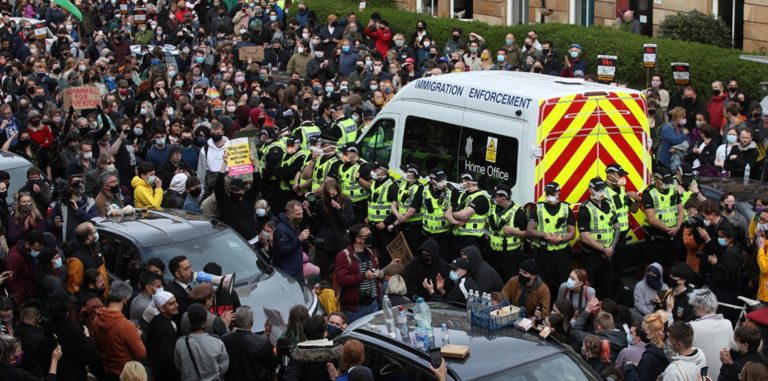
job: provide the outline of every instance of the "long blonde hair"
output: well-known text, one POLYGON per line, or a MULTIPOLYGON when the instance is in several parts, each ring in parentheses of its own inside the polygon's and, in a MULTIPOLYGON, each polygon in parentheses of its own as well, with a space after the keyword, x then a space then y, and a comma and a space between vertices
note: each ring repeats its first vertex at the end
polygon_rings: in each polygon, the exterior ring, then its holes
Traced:
POLYGON ((120 376, 120 381, 147 381, 147 373, 143 365, 136 361, 130 361, 125 364, 122 372, 120 376))
POLYGON ((21 202, 22 197, 26 197, 30 198, 31 202, 31 213, 35 219, 42 219, 42 215, 38 209, 34 200, 30 194, 24 193, 20 193, 17 197, 14 208, 14 213, 13 218, 17 225, 21 226, 24 222, 23 218, 23 213, 21 210, 21 202))

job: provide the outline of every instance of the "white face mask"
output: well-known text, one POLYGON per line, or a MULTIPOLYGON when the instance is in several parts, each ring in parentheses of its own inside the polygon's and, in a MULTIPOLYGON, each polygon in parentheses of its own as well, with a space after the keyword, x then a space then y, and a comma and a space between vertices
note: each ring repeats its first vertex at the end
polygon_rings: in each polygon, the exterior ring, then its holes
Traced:
POLYGON ((236 106, 227 106, 226 108, 227 112, 231 113, 235 112, 236 108, 236 106))
POLYGON ((257 208, 256 211, 257 216, 260 217, 265 217, 267 214, 267 210, 263 208, 257 208))
POLYGON ((557 196, 552 195, 548 195, 547 197, 546 195, 546 203, 550 204, 554 204, 557 203, 557 196))
POLYGON ((370 176, 372 180, 376 180, 378 179, 378 175, 377 175, 376 171, 371 171, 370 176))
POLYGON ((106 166, 106 170, 111 172, 114 171, 115 171, 115 164, 109 164, 106 166))

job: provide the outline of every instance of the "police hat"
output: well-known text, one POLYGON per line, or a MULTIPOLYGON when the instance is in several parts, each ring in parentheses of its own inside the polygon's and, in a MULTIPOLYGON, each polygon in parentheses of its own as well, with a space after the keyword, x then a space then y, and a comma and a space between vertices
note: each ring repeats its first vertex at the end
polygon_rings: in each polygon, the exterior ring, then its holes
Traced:
POLYGON ((659 166, 656 170, 654 174, 654 178, 660 179, 663 183, 667 184, 671 184, 673 182, 674 178, 669 169, 665 167, 661 166, 659 166))
POLYGON ((591 179, 589 183, 589 188, 598 191, 605 189, 606 185, 606 184, 603 180, 598 177, 591 179))
POLYGON ((420 169, 418 165, 410 163, 406 164, 401 165, 400 169, 406 173, 411 172, 415 174, 417 176, 419 176, 420 169))
POLYGON ((687 163, 681 163, 679 167, 680 172, 684 179, 690 179, 694 178, 698 176, 698 171, 693 169, 691 165, 687 163))
POLYGON ((506 198, 511 198, 512 193, 511 186, 505 183, 498 183, 494 188, 494 195, 497 195, 502 196, 506 198))
POLYGON ((388 170, 389 168, 389 164, 387 161, 383 160, 379 160, 377 159, 372 163, 373 169, 377 169, 382 168, 388 170))
POLYGON ((341 131, 337 128, 327 128, 326 130, 321 133, 321 137, 320 137, 322 141, 333 144, 336 144, 339 139, 341 138, 341 131))
POLYGON ((273 139, 277 137, 277 129, 273 127, 263 127, 261 131, 261 135, 268 135, 266 136, 273 139))
POLYGON ((342 149, 342 152, 353 152, 358 153, 359 151, 359 147, 357 143, 351 142, 346 144, 345 144, 342 149))
POLYGON ((611 164, 606 167, 606 173, 617 173, 621 176, 626 176, 628 173, 619 165, 615 163, 611 164))
POLYGON ((447 176, 444 171, 440 168, 433 168, 429 173, 429 179, 436 182, 439 182, 447 179, 447 176))
POLYGON ((477 182, 479 181, 480 175, 475 172, 471 171, 464 171, 461 175, 461 180, 465 180, 473 182, 477 182))
POLYGON ((547 184, 546 184, 544 188, 545 193, 549 194, 553 194, 561 192, 560 191, 560 185, 556 182, 551 182, 547 184))

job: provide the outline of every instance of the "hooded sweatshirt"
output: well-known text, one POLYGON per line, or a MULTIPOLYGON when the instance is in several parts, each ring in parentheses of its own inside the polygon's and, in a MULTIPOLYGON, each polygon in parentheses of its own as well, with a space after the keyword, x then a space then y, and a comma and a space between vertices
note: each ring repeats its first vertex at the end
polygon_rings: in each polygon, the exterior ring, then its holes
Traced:
POLYGON ((120 375, 125 364, 129 361, 143 361, 146 357, 146 350, 138 331, 134 325, 128 320, 123 315, 120 311, 114 311, 103 307, 96 312, 96 316, 93 322, 93 335, 97 346, 102 356, 102 359, 106 373, 120 375))
POLYGON ((637 364, 623 365, 624 381, 656 381, 658 376, 662 373, 669 362, 664 353, 663 349, 657 347, 652 344, 647 344, 641 358, 640 362, 637 364))
MULTIPOLYGON (((427 294, 422 285, 424 279, 429 278, 434 283, 438 273, 445 279, 449 279, 449 269, 448 265, 439 253, 439 247, 438 242, 432 239, 428 239, 416 250, 414 259, 410 261, 405 270, 404 277, 406 284, 408 295, 418 295, 426 298, 427 294), (427 252, 431 255, 432 261, 428 264, 422 259, 422 252, 427 252)), ((445 281, 446 291, 447 293, 453 282, 445 281)))
POLYGON ((702 369, 707 367, 707 361, 703 352, 697 348, 693 348, 694 353, 689 356, 677 355, 673 356, 672 360, 665 370, 662 376, 662 381, 677 381, 696 380, 702 369))
POLYGON ((333 342, 326 339, 321 339, 317 340, 311 340, 299 343, 295 349, 291 352, 290 360, 283 381, 301 381, 330 380, 327 370, 327 363, 338 363, 341 356, 341 346, 333 342))
POLYGON ((136 208, 141 208, 160 209, 162 204, 163 196, 163 190, 159 187, 153 188, 148 185, 146 181, 138 176, 135 176, 130 183, 134 190, 134 202, 136 208))
POLYGON ((482 255, 478 247, 474 246, 468 246, 462 250, 469 263, 469 275, 476 280, 478 284, 480 292, 495 292, 501 290, 504 285, 503 281, 495 269, 482 259, 482 255))
POLYGON ((659 263, 655 262, 647 267, 644 274, 648 274, 649 270, 655 272, 658 277, 660 285, 658 289, 653 288, 647 283, 645 277, 637 283, 634 289, 634 305, 638 312, 643 315, 647 315, 655 310, 653 301, 658 294, 659 291, 670 289, 663 281, 663 268, 659 263))
POLYGON ((221 139, 224 141, 224 145, 220 148, 216 146, 212 139, 208 138, 207 145, 201 148, 198 160, 197 176, 203 186, 215 180, 215 175, 219 173, 223 164, 224 164, 223 155, 229 139, 225 136, 221 139))

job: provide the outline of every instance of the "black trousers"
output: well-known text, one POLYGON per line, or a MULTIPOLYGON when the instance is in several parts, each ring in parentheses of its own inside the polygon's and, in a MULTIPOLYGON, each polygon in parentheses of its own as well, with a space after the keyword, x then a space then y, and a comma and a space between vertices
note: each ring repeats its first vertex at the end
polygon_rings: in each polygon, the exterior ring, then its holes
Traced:
POLYGON ((362 201, 353 203, 353 209, 354 215, 353 224, 357 224, 364 223, 367 216, 368 203, 366 199, 362 201))
MULTIPOLYGON (((424 232, 425 236, 434 240, 438 243, 440 256, 448 263, 451 263, 452 260, 458 256, 458 252, 454 250, 453 243, 453 236, 450 232, 439 234, 431 234, 424 232)), ((417 248, 411 248, 414 255, 416 255, 415 250, 417 248)))
MULTIPOLYGON (((384 268, 391 262, 391 258, 386 248, 389 243, 395 238, 395 232, 389 232, 385 226, 383 230, 376 227, 377 223, 371 223, 370 226, 373 236, 375 249, 380 268, 384 268)), ((416 248, 411 248, 412 252, 416 248)))
POLYGON ((548 287, 552 298, 551 299, 552 302, 556 301, 559 285, 566 281, 571 271, 571 249, 570 245, 558 250, 548 250, 545 248, 536 248, 535 253, 536 262, 539 264, 542 279, 548 287))
POLYGON ((596 289, 596 296, 600 299, 610 297, 614 281, 615 272, 613 260, 606 257, 601 252, 589 252, 585 250, 583 258, 583 262, 589 278, 590 285, 596 289))
POLYGON ((398 225, 396 232, 402 232, 406 241, 407 242, 412 254, 413 254, 418 247, 424 242, 426 238, 423 233, 422 228, 421 222, 414 222, 406 223, 398 225))
POLYGON ((674 237, 654 236, 649 235, 648 238, 649 249, 646 253, 646 258, 647 264, 657 262, 661 264, 665 271, 665 275, 669 274, 667 270, 679 259, 680 242, 679 235, 674 237))
POLYGON ((524 258, 522 248, 519 249, 504 251, 489 250, 487 255, 484 256, 486 261, 493 267, 500 276, 503 282, 507 282, 512 277, 518 275, 520 264, 524 258))
POLYGON ((623 288, 623 272, 627 259, 627 231, 620 233, 615 249, 614 255, 612 260, 613 262, 614 268, 613 287, 611 287, 611 298, 618 301, 621 292, 623 288))

